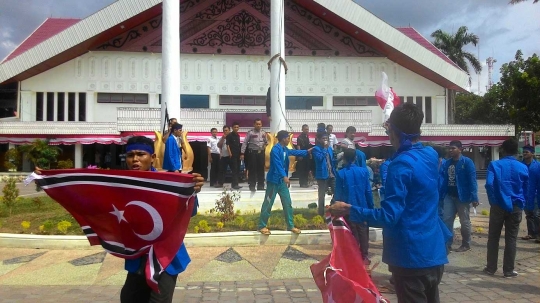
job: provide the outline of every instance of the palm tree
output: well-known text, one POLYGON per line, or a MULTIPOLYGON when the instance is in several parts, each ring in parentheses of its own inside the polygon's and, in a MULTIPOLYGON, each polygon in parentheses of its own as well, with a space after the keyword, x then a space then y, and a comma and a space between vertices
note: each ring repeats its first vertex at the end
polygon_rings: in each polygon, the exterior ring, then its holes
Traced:
MULTIPOLYGON (((450 34, 439 29, 432 33, 431 37, 436 38, 433 44, 452 60, 457 65, 469 75, 469 85, 472 81, 470 75, 468 62, 474 69, 475 73, 479 74, 481 72, 482 68, 481 64, 474 54, 464 51, 463 47, 471 43, 475 46, 479 43, 479 39, 477 35, 467 32, 468 28, 465 26, 461 26, 455 34, 450 34)), ((454 124, 455 108, 455 91, 449 89, 449 100, 448 98, 449 114, 448 119, 450 124, 454 124)))
MULTIPOLYGON (((509 3, 513 5, 516 4, 527 1, 528 0, 511 0, 509 3)), ((540 0, 535 0, 533 2, 533 4, 538 2, 539 1, 540 1, 540 0)))
POLYGON ((467 60, 476 73, 481 73, 482 67, 475 55, 469 52, 463 51, 463 47, 471 43, 475 46, 479 43, 479 38, 477 35, 467 32, 468 28, 465 26, 461 26, 455 34, 450 34, 439 29, 432 33, 431 37, 435 38, 434 45, 438 48, 463 70, 470 75, 469 68, 467 60))

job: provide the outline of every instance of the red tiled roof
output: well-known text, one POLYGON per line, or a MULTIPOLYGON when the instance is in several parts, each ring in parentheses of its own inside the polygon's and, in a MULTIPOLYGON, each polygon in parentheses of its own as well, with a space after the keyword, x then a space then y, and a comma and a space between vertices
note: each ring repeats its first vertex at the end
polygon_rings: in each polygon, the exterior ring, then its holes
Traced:
POLYGON ((428 40, 412 27, 396 27, 396 29, 425 48, 429 50, 447 62, 459 68, 459 67, 441 51, 436 47, 428 40))
POLYGON ((66 29, 80 21, 80 19, 48 18, 30 35, 16 48, 1 62, 9 61, 44 41, 50 38, 66 29))

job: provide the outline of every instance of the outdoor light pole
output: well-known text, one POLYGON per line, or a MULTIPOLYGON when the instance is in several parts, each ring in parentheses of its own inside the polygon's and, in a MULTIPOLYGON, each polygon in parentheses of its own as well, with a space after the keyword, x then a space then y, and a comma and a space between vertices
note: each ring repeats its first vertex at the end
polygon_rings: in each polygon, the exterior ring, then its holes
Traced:
POLYGON ((165 122, 165 108, 167 108, 169 118, 175 118, 180 119, 180 29, 180 0, 163 0, 162 7, 162 66, 161 89, 162 93, 161 112, 161 116, 162 126, 165 122))
POLYGON ((285 67, 283 64, 285 57, 285 45, 284 41, 285 37, 284 20, 284 0, 271 0, 271 55, 272 60, 271 67, 271 116, 272 120, 270 124, 272 134, 276 134, 280 130, 287 130, 287 127, 285 117, 285 67), (275 57, 278 53, 280 57, 275 57), (279 58, 283 58, 283 63, 279 58))

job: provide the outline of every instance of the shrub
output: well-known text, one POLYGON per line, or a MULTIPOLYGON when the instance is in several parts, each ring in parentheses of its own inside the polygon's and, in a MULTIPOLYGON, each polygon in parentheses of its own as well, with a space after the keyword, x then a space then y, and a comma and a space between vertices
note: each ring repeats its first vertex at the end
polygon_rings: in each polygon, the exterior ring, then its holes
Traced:
POLYGON ((39 210, 43 204, 43 202, 41 198, 39 197, 35 197, 31 199, 35 206, 36 205, 39 210))
POLYGON ((324 228, 326 225, 325 221, 323 217, 319 215, 315 216, 311 219, 311 224, 316 227, 319 228, 324 228))
POLYGON ((245 228, 249 230, 256 230, 257 228, 257 223, 254 221, 249 221, 245 224, 245 228))
POLYGON ((22 157, 20 152, 18 148, 16 147, 17 148, 12 148, 7 151, 4 156, 4 165, 8 170, 9 171, 16 171, 21 162, 22 157))
POLYGON ((67 159, 67 160, 58 161, 57 166, 58 169, 69 169, 74 168, 74 164, 72 160, 71 159, 67 159))
POLYGON ((233 191, 229 189, 224 189, 215 203, 215 208, 212 209, 211 212, 215 212, 219 215, 222 222, 226 222, 234 220, 236 216, 234 209, 234 204, 239 201, 240 197, 240 193, 237 191, 233 191))
POLYGON ((43 224, 44 230, 46 232, 51 232, 55 226, 54 222, 50 220, 46 220, 43 224))
POLYGON ((45 229, 44 225, 40 225, 39 227, 39 231, 42 233, 45 233, 45 229))
POLYGON ((316 209, 318 208, 318 204, 314 202, 315 203, 312 203, 308 204, 308 209, 316 209))
POLYGON ((195 226, 194 229, 194 233, 199 233, 199 226, 195 226))
POLYGON ((489 211, 487 210, 483 210, 482 209, 481 214, 485 216, 489 216, 489 211))
POLYGON ((282 229, 284 227, 285 223, 285 222, 284 218, 280 215, 271 215, 268 222, 268 226, 270 226, 274 228, 278 228, 282 229))
POLYGON ((221 230, 223 229, 224 225, 224 223, 222 222, 217 222, 216 225, 216 229, 220 231, 221 230))
POLYGON ((296 214, 298 215, 294 215, 293 220, 294 226, 298 228, 302 228, 306 226, 308 222, 308 220, 304 218, 302 214, 296 214))
POLYGON ((9 178, 6 182, 6 183, 2 191, 3 195, 2 201, 6 206, 9 210, 9 215, 13 214, 12 213, 12 210, 16 202, 19 195, 19 190, 16 185, 16 180, 13 178, 9 178))
POLYGON ((64 221, 60 221, 57 225, 57 228, 61 233, 66 234, 67 234, 69 227, 71 227, 72 224, 68 221, 62 220, 64 221))
POLYGON ((22 229, 23 227, 23 231, 27 231, 31 226, 31 222, 27 221, 22 221, 21 224, 22 229))
POLYGON ((206 233, 211 231, 211 228, 206 220, 202 220, 198 222, 199 231, 202 232, 206 232, 206 233))
POLYGON ((235 226, 242 227, 244 225, 245 221, 243 217, 239 216, 234 219, 233 223, 235 226))

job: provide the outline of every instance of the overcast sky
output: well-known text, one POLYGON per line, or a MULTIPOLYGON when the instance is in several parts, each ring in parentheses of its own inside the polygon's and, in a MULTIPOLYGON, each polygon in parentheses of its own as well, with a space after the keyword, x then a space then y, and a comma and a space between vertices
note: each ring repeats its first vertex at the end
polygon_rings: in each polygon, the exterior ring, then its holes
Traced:
MULTIPOLYGON (((512 60, 517 50, 521 49, 526 57, 535 53, 540 54, 540 3, 532 5, 532 0, 518 5, 508 5, 508 0, 354 0, 359 4, 388 23, 394 26, 412 26, 431 41, 430 34, 437 29, 452 32, 463 25, 467 26, 470 32, 477 34, 480 38, 480 59, 485 66, 485 59, 492 55, 496 60, 493 79, 497 82, 499 78, 499 69, 502 64, 512 60)), ((114 2, 116 0, 0 0, 0 58, 4 58, 42 23, 48 17, 77 18, 83 18, 114 2)), ((484 92, 487 84, 487 66, 480 78, 481 92, 484 92)), ((478 83, 477 77, 473 77, 472 91, 477 91, 478 83)), ((469 51, 478 54, 478 48, 468 47, 469 51)))

